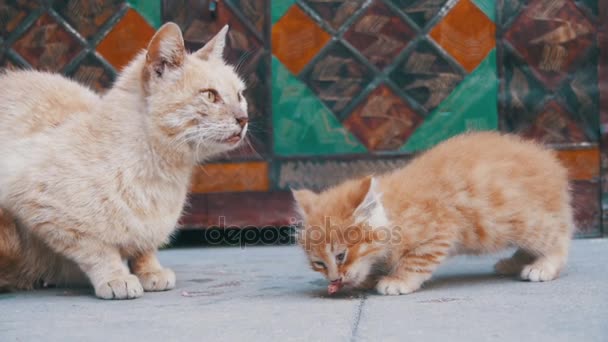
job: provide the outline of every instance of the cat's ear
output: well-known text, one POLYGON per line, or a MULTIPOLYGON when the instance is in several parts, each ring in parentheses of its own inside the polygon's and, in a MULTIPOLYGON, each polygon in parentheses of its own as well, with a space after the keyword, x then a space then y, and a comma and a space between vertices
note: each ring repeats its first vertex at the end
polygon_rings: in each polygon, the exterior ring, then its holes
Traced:
POLYGON ((161 78, 169 71, 182 68, 186 54, 184 42, 180 27, 174 23, 169 22, 163 25, 155 34, 152 38, 148 46, 146 56, 146 73, 147 78, 156 77, 161 78))
POLYGON ((295 190, 291 189, 292 193, 296 203, 296 209, 302 218, 305 218, 311 210, 315 200, 318 195, 312 191, 306 189, 300 190, 295 190))
POLYGON ((382 194, 380 193, 378 181, 375 177, 369 176, 362 180, 360 190, 364 192, 365 195, 356 208, 353 214, 356 223, 361 223, 366 222, 373 228, 386 227, 389 222, 381 200, 382 194))
POLYGON ((226 44, 226 36, 230 25, 225 25, 219 32, 200 49, 193 54, 201 59, 206 60, 213 58, 222 59, 223 57, 223 51, 226 44))

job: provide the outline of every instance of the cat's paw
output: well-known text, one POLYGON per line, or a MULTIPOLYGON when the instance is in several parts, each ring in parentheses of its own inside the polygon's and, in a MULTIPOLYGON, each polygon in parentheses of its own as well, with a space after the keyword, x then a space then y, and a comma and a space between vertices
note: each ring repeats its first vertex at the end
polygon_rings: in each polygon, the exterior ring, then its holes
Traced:
POLYGON ((408 294, 413 292, 417 290, 420 286, 414 286, 406 281, 400 279, 388 277, 385 277, 380 280, 376 286, 378 292, 383 295, 395 295, 408 294))
POLYGON ((163 268, 162 270, 155 272, 150 272, 139 274, 137 275, 143 286, 143 289, 148 292, 157 291, 164 291, 172 289, 175 287, 176 279, 175 273, 171 269, 163 268))
POLYGON ((135 276, 130 274, 119 278, 112 279, 106 282, 102 282, 95 286, 95 293, 97 297, 104 299, 134 299, 142 296, 144 291, 139 279, 135 276))
POLYGON ((532 282, 539 282, 550 281, 558 277, 559 273, 559 269, 553 264, 549 260, 545 260, 541 259, 529 265, 526 265, 521 272, 521 278, 524 280, 528 280, 532 282))

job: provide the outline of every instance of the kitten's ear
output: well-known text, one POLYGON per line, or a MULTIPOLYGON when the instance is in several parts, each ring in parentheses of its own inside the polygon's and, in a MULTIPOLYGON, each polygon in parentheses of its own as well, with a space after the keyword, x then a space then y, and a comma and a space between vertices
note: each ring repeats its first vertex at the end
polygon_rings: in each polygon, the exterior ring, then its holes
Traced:
POLYGON ((225 25, 219 32, 200 49, 199 49, 194 55, 201 59, 206 60, 212 58, 223 59, 223 51, 226 44, 226 36, 230 25, 225 25))
POLYGON ((182 67, 186 54, 183 37, 179 26, 170 22, 163 25, 155 34, 148 45, 146 57, 146 70, 148 79, 154 76, 161 77, 169 70, 180 68, 182 67))
POLYGON ((388 224, 388 218, 381 201, 381 194, 379 188, 378 180, 374 177, 368 176, 361 182, 361 190, 365 191, 365 195, 356 208, 353 214, 356 223, 366 222, 373 228, 386 227, 388 224))
POLYGON ((311 210, 312 207, 317 196, 317 194, 312 191, 306 189, 300 190, 295 190, 291 189, 292 193, 296 203, 296 209, 303 218, 305 218, 311 210))

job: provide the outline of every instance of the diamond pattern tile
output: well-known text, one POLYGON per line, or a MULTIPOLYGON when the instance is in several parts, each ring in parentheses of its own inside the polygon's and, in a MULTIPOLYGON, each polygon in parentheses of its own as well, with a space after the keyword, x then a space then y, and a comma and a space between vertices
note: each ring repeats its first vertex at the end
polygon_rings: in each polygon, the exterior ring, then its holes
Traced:
POLYGON ((430 36, 464 67, 470 73, 486 56, 490 50, 494 48, 495 44, 495 25, 478 7, 469 0, 461 0, 456 5, 430 32, 430 36))
POLYGON ((481 64, 470 74, 465 77, 439 106, 429 113, 425 120, 416 130, 401 149, 401 151, 410 152, 424 151, 455 135, 474 130, 496 130, 498 126, 498 116, 496 104, 498 100, 498 83, 496 69, 496 53, 493 49, 481 64))
POLYGON ((430 20, 437 14, 447 1, 448 0, 391 0, 391 1, 414 21, 420 28, 425 27, 430 20))
POLYGON ((82 47, 76 38, 66 30, 48 14, 43 14, 13 45, 13 49, 17 52, 30 64, 35 68, 40 70, 59 71, 78 54, 82 47))
POLYGON ((149 41, 156 32, 145 19, 133 9, 129 9, 121 20, 117 23, 103 40, 98 45, 97 50, 106 60, 119 70, 128 64, 141 50, 146 48, 149 41))
POLYGON ((592 44, 595 38, 593 26, 581 11, 570 0, 535 0, 524 10, 523 14, 519 16, 505 33, 505 38, 510 42, 532 67, 536 75, 550 88, 555 89, 571 70, 592 44))
POLYGON ((352 24, 344 36, 347 41, 356 48, 375 65, 381 69, 388 65, 403 49, 416 34, 414 30, 398 15, 392 11, 389 7, 380 0, 376 0, 354 24, 352 24))
POLYGON ((547 103, 540 111, 536 118, 530 123, 521 122, 520 127, 515 130, 525 136, 547 144, 571 143, 584 142, 588 140, 584 132, 566 109, 556 101, 552 100, 547 103))
POLYGON ((421 119, 409 105, 385 85, 381 85, 368 95, 364 102, 358 106, 348 118, 343 123, 345 127, 361 140, 369 150, 392 150, 400 148, 413 132, 421 121, 421 119))
POLYGON ((420 41, 414 49, 407 54, 403 61, 400 62, 390 76, 397 85, 407 94, 415 100, 428 111, 432 110, 440 104, 442 100, 446 98, 463 78, 458 69, 451 65, 446 58, 439 53, 429 42, 420 41))
POLYGON ((234 5, 257 31, 260 34, 264 32, 264 28, 266 17, 266 10, 269 5, 270 0, 233 0, 231 1, 234 5))
POLYGON ((338 30, 365 2, 365 0, 304 0, 302 1, 317 13, 329 26, 336 30, 338 30))
POLYGON ((310 89, 286 69, 277 58, 272 57, 273 92, 272 101, 272 122, 274 138, 274 153, 283 156, 322 155, 364 153, 366 149, 349 131, 345 129, 331 112, 310 89))
POLYGON ((340 116, 341 111, 353 100, 370 81, 373 75, 371 71, 355 57, 353 53, 340 43, 333 43, 320 58, 313 62, 306 73, 302 77, 312 90, 336 115, 340 116))
POLYGON ((330 39, 332 37, 320 27, 306 14, 297 6, 293 5, 285 14, 272 28, 272 52, 292 73, 297 75, 330 39))
POLYGON ((97 33, 101 27, 125 5, 123 0, 86 1, 78 0, 69 0, 65 1, 55 1, 52 6, 61 16, 85 38, 89 39, 97 33))
POLYGON ((110 87, 114 79, 113 73, 107 70, 103 65, 98 58, 91 54, 89 54, 84 60, 79 63, 78 67, 71 72, 69 76, 80 83, 88 86, 98 92, 103 93, 106 89, 110 87))
POLYGON ((5 0, 0 2, 0 37, 5 38, 13 31, 17 28, 20 23, 28 16, 29 12, 40 8, 40 3, 36 0, 5 0))
POLYGON ((129 5, 136 10, 155 28, 159 28, 161 24, 161 1, 157 0, 152 1, 148 0, 128 0, 129 5))

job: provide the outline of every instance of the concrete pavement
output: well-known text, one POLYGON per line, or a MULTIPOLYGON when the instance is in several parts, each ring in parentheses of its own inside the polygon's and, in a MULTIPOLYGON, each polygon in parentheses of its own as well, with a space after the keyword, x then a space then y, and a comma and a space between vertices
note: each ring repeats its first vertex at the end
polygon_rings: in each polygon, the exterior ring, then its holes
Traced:
POLYGON ((536 341, 608 341, 608 239, 574 241, 569 266, 559 280, 545 283, 529 283, 493 275, 492 266, 499 256, 477 257, 459 257, 448 261, 430 283, 418 292, 407 296, 385 297, 370 293, 347 293, 330 298, 326 294, 326 282, 306 265, 302 252, 295 246, 172 249, 160 252, 164 265, 175 269, 178 279, 177 290, 160 293, 146 293, 143 298, 129 301, 105 301, 94 298, 89 290, 53 289, 0 295, 0 341, 296 341, 536 341))

